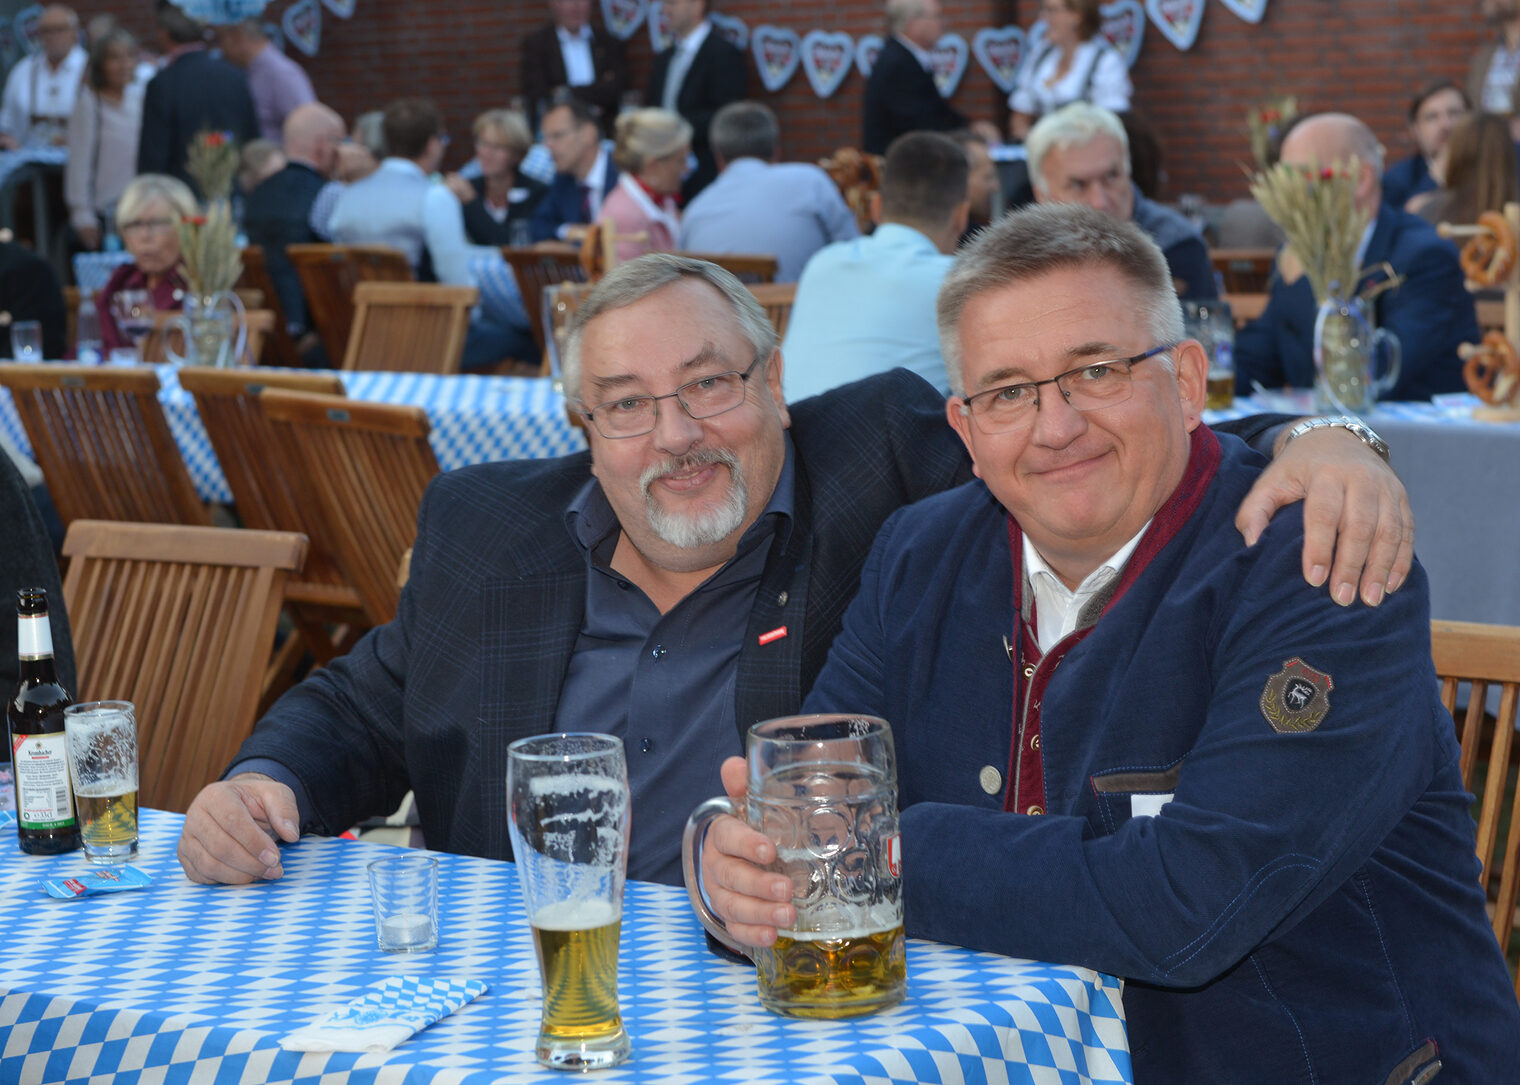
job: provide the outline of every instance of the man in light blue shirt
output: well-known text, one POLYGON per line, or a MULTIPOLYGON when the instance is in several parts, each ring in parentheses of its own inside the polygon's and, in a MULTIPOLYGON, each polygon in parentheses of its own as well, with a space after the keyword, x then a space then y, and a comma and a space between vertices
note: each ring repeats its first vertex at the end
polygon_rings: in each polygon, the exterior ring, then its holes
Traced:
POLYGON ((777 163, 779 129, 774 112, 760 102, 746 101, 727 104, 714 116, 708 138, 721 172, 716 180, 693 199, 682 216, 681 250, 706 253, 758 253, 775 255, 778 261, 777 282, 796 282, 809 258, 826 244, 856 238, 860 230, 836 185, 822 169, 809 163, 777 163))
POLYGON ((937 133, 913 132, 897 138, 888 149, 880 192, 873 197, 877 229, 871 236, 832 244, 819 251, 808 263, 801 276, 783 347, 785 394, 789 402, 896 367, 908 367, 948 396, 950 387, 940 350, 934 302, 968 218, 968 158, 957 142, 937 133))

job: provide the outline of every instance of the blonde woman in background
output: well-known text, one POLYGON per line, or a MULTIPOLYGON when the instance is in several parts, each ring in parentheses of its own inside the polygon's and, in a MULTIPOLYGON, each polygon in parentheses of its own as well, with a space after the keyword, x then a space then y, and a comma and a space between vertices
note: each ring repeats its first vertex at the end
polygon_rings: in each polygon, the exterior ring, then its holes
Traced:
POLYGON ((692 126, 677 113, 657 108, 646 108, 623 113, 617 118, 614 160, 621 172, 616 186, 603 202, 597 221, 620 237, 643 234, 643 239, 616 242, 617 258, 620 263, 652 251, 674 251, 679 233, 679 194, 691 147, 692 126))
POLYGON ((181 221, 198 213, 195 197, 186 184, 168 175, 142 174, 128 184, 116 206, 116 226, 134 262, 118 267, 96 298, 104 351, 133 346, 152 329, 154 312, 181 309, 185 290, 179 228, 181 221))

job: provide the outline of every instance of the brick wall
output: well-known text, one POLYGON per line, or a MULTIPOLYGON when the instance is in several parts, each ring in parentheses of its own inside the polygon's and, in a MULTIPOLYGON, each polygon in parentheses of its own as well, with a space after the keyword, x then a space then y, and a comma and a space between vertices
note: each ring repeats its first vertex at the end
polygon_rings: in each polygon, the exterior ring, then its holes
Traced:
MULTIPOLYGON (((1406 100, 1416 86, 1439 75, 1462 79, 1468 57, 1482 36, 1472 0, 1269 0, 1263 22, 1247 25, 1217 0, 1206 0, 1198 42, 1184 54, 1147 24, 1142 52, 1132 72, 1138 108, 1153 122, 1164 144, 1167 198, 1193 191, 1220 202, 1246 193, 1241 166, 1251 161, 1243 119, 1249 106, 1267 93, 1296 93, 1303 109, 1344 109, 1371 123, 1393 158, 1409 154, 1404 122, 1406 100)), ((503 103, 515 92, 519 37, 547 18, 547 5, 536 0, 358 0, 354 18, 342 21, 323 9, 321 52, 312 60, 290 50, 309 70, 319 95, 348 117, 403 94, 427 94, 438 100, 456 137, 465 135, 476 111, 503 103)), ((774 106, 782 118, 785 157, 811 159, 859 138, 863 79, 853 70, 830 100, 818 100, 800 69, 780 93, 765 92, 750 58, 750 94, 774 106)), ((815 27, 858 35, 881 32, 879 0, 720 0, 721 9, 753 26, 767 22, 804 32, 815 27)), ((980 26, 1033 22, 1038 0, 942 0, 949 28, 969 38, 980 26)), ((1003 118, 1002 96, 973 58, 954 100, 967 115, 1003 118)), ((636 88, 646 87, 651 58, 648 34, 642 26, 628 44, 636 88)), ((468 139, 455 139, 451 162, 468 154, 468 139)), ((269 10, 275 18, 290 4, 275 0, 269 10)))

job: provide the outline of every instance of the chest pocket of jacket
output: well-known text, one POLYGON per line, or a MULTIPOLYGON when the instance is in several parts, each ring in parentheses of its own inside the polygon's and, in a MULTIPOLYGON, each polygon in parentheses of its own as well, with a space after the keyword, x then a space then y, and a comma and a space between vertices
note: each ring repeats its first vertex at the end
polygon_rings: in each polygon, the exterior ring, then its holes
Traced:
POLYGON ((1154 816, 1172 799, 1180 777, 1182 761, 1164 769, 1124 769, 1094 774, 1090 778, 1103 828, 1111 834, 1133 817, 1154 816))

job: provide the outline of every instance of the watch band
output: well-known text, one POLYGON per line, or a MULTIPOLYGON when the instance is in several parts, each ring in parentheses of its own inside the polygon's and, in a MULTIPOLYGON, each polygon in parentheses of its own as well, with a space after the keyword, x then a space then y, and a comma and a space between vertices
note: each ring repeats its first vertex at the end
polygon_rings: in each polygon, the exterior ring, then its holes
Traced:
POLYGON ((1385 462, 1389 461, 1389 444, 1369 426, 1357 418, 1349 416, 1311 417, 1294 426, 1287 432, 1283 448, 1296 439, 1313 430, 1325 428, 1335 428, 1344 429, 1360 440, 1385 462))

